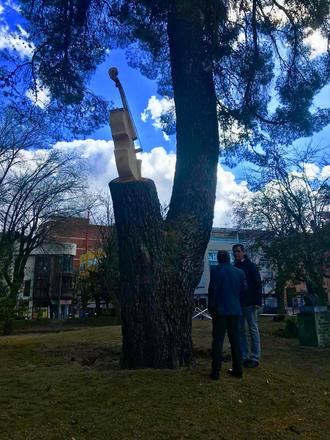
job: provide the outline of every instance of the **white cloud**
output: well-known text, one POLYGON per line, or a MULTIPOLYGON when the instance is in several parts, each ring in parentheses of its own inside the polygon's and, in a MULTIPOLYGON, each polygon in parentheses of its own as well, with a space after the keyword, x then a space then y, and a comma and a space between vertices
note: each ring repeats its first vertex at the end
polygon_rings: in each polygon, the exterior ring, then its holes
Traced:
POLYGON ((326 179, 330 178, 330 165, 326 165, 321 168, 317 165, 313 163, 304 163, 306 164, 302 164, 303 170, 303 172, 294 171, 290 174, 293 176, 300 177, 305 177, 309 180, 315 180, 322 181, 326 179))
MULTIPOLYGON (((87 160, 90 177, 89 186, 91 191, 107 193, 109 191, 108 184, 112 179, 118 177, 114 155, 114 146, 113 141, 96 140, 88 139, 86 140, 77 140, 70 142, 58 142, 53 148, 63 151, 72 152, 81 157, 87 160)), ((235 227, 235 222, 233 215, 233 208, 234 204, 242 200, 246 200, 251 197, 253 193, 249 191, 246 181, 237 182, 235 175, 218 164, 217 169, 217 185, 213 227, 235 227)), ((141 153, 142 163, 142 175, 153 180, 156 185, 158 194, 161 204, 168 204, 170 200, 171 196, 176 160, 176 154, 172 152, 168 153, 163 147, 159 146, 148 152, 141 153)), ((326 166, 321 169, 315 164, 307 164, 306 171, 310 177, 323 178, 330 177, 330 165, 326 166)), ((268 191, 276 191, 277 183, 273 181, 268 184, 268 191)), ((299 186, 302 182, 298 180, 294 183, 299 186)))
MULTIPOLYGON (((118 175, 115 162, 113 141, 96 140, 88 139, 86 140, 77 140, 70 142, 58 142, 54 148, 63 151, 74 152, 88 161, 88 167, 91 177, 91 189, 98 191, 107 191, 109 181, 119 176, 118 175)), ((140 157, 142 158, 142 175, 155 181, 158 193, 161 203, 169 202, 174 173, 175 163, 175 155, 171 153, 168 154, 163 147, 158 147, 149 152, 143 152, 140 157)))
POLYGON ((0 14, 1 16, 4 12, 4 8, 5 9, 0 3, 0 14))
POLYGON ((248 189, 245 181, 237 183, 234 175, 232 172, 224 170, 222 166, 218 163, 217 172, 217 180, 216 201, 215 205, 213 226, 218 227, 233 227, 235 223, 233 217, 233 204, 247 197, 251 194, 248 189))
POLYGON ((164 97, 160 99, 153 95, 149 99, 147 108, 143 112, 141 115, 142 122, 146 122, 149 118, 153 121, 153 126, 160 129, 162 128, 160 119, 161 115, 170 111, 173 109, 174 103, 173 99, 167 98, 169 97, 164 97))
POLYGON ((304 39, 304 42, 310 46, 312 52, 312 56, 313 58, 317 56, 326 52, 328 43, 327 39, 323 36, 320 30, 309 30, 308 35, 309 36, 304 39))
POLYGON ((312 163, 308 163, 304 164, 304 172, 306 176, 308 179, 312 179, 316 178, 319 174, 320 172, 320 168, 316 165, 312 163))
POLYGON ((324 166, 320 174, 320 176, 321 180, 330 179, 330 165, 326 165, 328 166, 324 166))
POLYGON ((26 94, 26 96, 36 105, 43 109, 44 108, 49 104, 51 98, 49 89, 45 87, 44 87, 39 83, 41 82, 37 80, 37 90, 36 92, 31 90, 30 88, 26 94))
POLYGON ((89 173, 90 173, 90 182, 89 186, 92 191, 107 191, 109 181, 119 176, 118 175, 115 164, 114 151, 114 145, 112 141, 98 140, 87 139, 85 140, 75 140, 71 142, 59 142, 55 144, 54 148, 61 151, 71 152, 86 160, 89 173))
MULTIPOLYGON (((146 123, 149 119, 152 121, 152 125, 156 128, 162 130, 161 117, 162 115, 169 112, 172 112, 174 107, 174 100, 166 97, 159 99, 154 95, 149 98, 148 105, 141 114, 141 120, 146 123)), ((164 140, 169 141, 170 139, 168 135, 163 132, 164 140)))
POLYGON ((28 35, 24 28, 18 25, 18 31, 14 32, 10 31, 9 26, 7 25, 2 25, 0 28, 0 49, 4 49, 13 50, 17 51, 22 58, 26 57, 30 58, 33 54, 34 46, 33 44, 27 41, 28 35))
POLYGON ((148 152, 142 153, 142 175, 151 179, 155 182, 158 194, 161 204, 168 204, 170 200, 172 188, 175 169, 176 155, 173 153, 167 153, 163 147, 157 147, 148 152))
POLYGON ((28 172, 34 171, 39 163, 45 161, 48 157, 51 150, 41 149, 35 150, 21 150, 18 154, 15 161, 12 165, 9 171, 9 175, 24 175, 28 172))
MULTIPOLYGON (((59 142, 52 148, 65 152, 72 153, 86 160, 87 166, 90 174, 89 181, 89 187, 91 192, 100 192, 107 193, 109 190, 108 183, 113 179, 118 177, 114 155, 114 146, 113 141, 97 140, 88 139, 86 140, 77 140, 70 142, 59 142)), ((252 195, 247 186, 246 182, 237 182, 235 175, 218 164, 217 171, 217 179, 216 200, 214 212, 214 220, 213 225, 216 227, 232 227, 236 224, 233 218, 233 205, 241 200, 245 200, 252 195)), ((163 147, 159 146, 148 152, 141 153, 142 163, 142 175, 153 180, 156 185, 158 194, 161 204, 168 204, 171 196, 176 160, 176 154, 172 152, 167 152, 163 147)), ((311 178, 323 178, 330 177, 330 165, 326 166, 321 169, 315 164, 309 163, 306 167, 306 171, 311 178)), ((42 158, 44 154, 48 154, 47 150, 37 150, 36 157, 42 158)), ((277 183, 273 181, 267 186, 270 191, 274 190, 277 183)), ((33 158, 33 152, 27 151, 25 156, 27 160, 33 158)), ((300 179, 295 184, 300 185, 300 179)))
MULTIPOLYGON (((118 176, 114 156, 114 146, 112 141, 96 140, 88 139, 86 140, 77 140, 70 142, 58 142, 54 148, 64 151, 71 151, 88 160, 88 167, 91 175, 90 180, 90 186, 93 191, 108 191, 108 182, 118 176)), ((172 152, 168 153, 163 147, 157 147, 148 152, 141 153, 142 163, 142 175, 153 180, 156 185, 158 194, 161 204, 168 204, 170 200, 175 169, 176 155, 172 152)), ((246 182, 237 183, 234 174, 229 171, 225 171, 221 165, 218 165, 217 175, 218 179, 216 198, 214 221, 214 226, 225 226, 229 227, 235 225, 232 216, 232 203, 248 196, 249 192, 247 188, 246 182)))

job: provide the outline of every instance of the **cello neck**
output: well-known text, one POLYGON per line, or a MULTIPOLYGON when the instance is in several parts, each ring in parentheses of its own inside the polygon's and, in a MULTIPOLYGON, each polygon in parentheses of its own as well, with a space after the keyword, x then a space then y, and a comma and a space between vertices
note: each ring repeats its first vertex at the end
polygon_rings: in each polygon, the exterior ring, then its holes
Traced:
POLYGON ((122 85, 118 77, 117 77, 115 81, 116 85, 116 86, 119 90, 119 91, 121 98, 124 110, 125 109, 130 115, 130 113, 126 96, 122 85))
POLYGON ((131 130, 133 140, 135 140, 138 138, 137 133, 137 131, 133 118, 129 109, 128 102, 122 85, 118 77, 118 69, 114 67, 111 67, 108 72, 110 77, 115 83, 117 88, 118 88, 121 98, 124 110, 127 112, 128 120, 131 130))

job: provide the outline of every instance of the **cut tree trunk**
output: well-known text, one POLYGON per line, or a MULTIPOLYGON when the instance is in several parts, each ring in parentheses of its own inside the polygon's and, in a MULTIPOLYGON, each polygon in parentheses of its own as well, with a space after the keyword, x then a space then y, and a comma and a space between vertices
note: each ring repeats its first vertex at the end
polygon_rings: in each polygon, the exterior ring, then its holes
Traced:
POLYGON ((166 250, 166 236, 163 230, 163 221, 160 214, 160 207, 155 186, 152 180, 144 179, 140 181, 124 183, 117 179, 109 183, 113 201, 119 245, 119 254, 121 278, 121 291, 120 296, 122 327, 123 346, 121 363, 123 368, 141 368, 145 367, 160 368, 174 368, 191 363, 192 357, 191 328, 191 308, 189 303, 190 299, 185 297, 184 292, 177 292, 175 279, 179 276, 171 265, 166 250))

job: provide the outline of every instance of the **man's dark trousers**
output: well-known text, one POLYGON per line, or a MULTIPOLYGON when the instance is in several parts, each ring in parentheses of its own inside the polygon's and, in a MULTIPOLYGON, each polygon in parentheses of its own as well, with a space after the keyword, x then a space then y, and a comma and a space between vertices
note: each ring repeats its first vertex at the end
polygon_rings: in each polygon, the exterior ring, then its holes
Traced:
POLYGON ((240 316, 224 315, 222 316, 213 316, 212 322, 213 326, 212 333, 212 374, 217 375, 221 369, 223 352, 223 345, 226 332, 227 330, 231 348, 233 372, 237 375, 242 375, 242 361, 239 336, 239 328, 240 316))

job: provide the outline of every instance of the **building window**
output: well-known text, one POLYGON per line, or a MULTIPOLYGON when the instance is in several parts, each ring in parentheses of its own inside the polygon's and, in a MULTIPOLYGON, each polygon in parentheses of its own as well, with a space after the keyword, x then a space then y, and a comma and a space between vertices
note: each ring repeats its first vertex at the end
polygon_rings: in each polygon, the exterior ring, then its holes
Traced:
POLYGON ((208 254, 208 262, 210 267, 213 266, 217 265, 218 264, 217 259, 217 252, 219 251, 209 251, 208 254))
MULTIPOLYGON (((209 267, 215 266, 218 264, 217 255, 218 251, 209 251, 208 254, 208 259, 209 267)), ((234 262, 234 258, 232 252, 229 252, 230 257, 230 261, 232 265, 234 262)))
POLYGON ((47 255, 40 255, 37 257, 36 268, 38 273, 47 273, 49 270, 49 256, 47 255))
POLYGON ((73 270, 73 257, 70 255, 61 255, 59 258, 60 270, 63 272, 72 272, 73 270))
POLYGON ((30 296, 31 280, 27 280, 24 282, 24 286, 23 295, 24 297, 28 297, 30 296))
POLYGON ((69 277, 63 277, 62 282, 62 293, 66 293, 72 289, 72 280, 71 276, 69 277))

